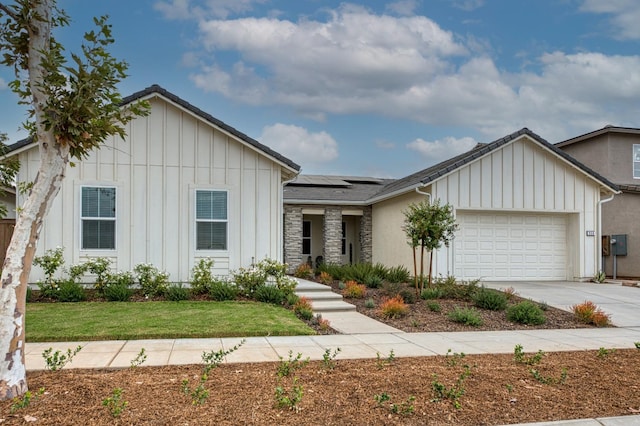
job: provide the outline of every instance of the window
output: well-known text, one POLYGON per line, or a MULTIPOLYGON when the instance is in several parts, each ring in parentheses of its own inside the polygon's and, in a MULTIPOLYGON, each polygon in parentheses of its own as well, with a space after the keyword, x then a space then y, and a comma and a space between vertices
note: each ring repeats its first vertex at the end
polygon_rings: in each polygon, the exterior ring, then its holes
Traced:
POLYGON ((228 217, 227 210, 227 197, 228 195, 226 191, 196 190, 196 250, 227 250, 228 217))
POLYGON ((634 144, 633 147, 633 178, 636 179, 640 179, 640 144, 634 144))
POLYGON ((346 255, 346 222, 342 222, 342 233, 341 244, 342 242, 341 249, 341 253, 342 255, 346 255))
POLYGON ((116 188, 112 187, 82 187, 81 192, 81 231, 82 249, 96 249, 115 250, 116 210, 116 188))
POLYGON ((303 221, 302 245, 302 254, 307 255, 311 255, 311 221, 303 221))

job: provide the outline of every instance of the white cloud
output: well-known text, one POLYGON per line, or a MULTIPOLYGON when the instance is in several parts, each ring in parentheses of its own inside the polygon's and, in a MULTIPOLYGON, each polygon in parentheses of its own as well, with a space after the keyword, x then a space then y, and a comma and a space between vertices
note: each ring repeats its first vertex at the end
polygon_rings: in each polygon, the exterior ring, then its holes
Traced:
POLYGON ((413 15, 416 8, 417 8, 418 4, 416 0, 401 0, 388 4, 386 7, 387 10, 398 15, 405 16, 409 16, 413 15))
POLYGON ((0 77, 0 90, 3 90, 7 88, 8 86, 6 82, 3 78, 0 77))
POLYGON ((427 141, 419 138, 407 144, 407 148, 417 152, 427 161, 427 165, 437 164, 454 156, 468 151, 478 144, 473 138, 469 137, 457 138, 447 137, 441 140, 427 141))
POLYGON ((309 166, 330 162, 338 157, 338 145, 331 135, 323 131, 322 132, 312 133, 302 127, 277 123, 270 126, 266 126, 263 130, 259 140, 264 144, 281 153, 292 160, 302 165, 305 170, 309 166))
POLYGON ((255 4, 263 3, 267 0, 167 0, 165 1, 158 1, 154 4, 154 8, 162 13, 168 19, 195 19, 220 18, 224 19, 232 15, 250 12, 255 4))
POLYGON ((637 25, 640 20, 640 3, 636 0, 585 0, 579 9, 584 12, 612 15, 611 22, 616 32, 617 37, 623 39, 631 39, 635 40, 640 39, 640 26, 637 25))
POLYGON ((485 0, 457 0, 453 2, 454 7, 461 9, 465 11, 472 11, 481 7, 484 5, 485 0))

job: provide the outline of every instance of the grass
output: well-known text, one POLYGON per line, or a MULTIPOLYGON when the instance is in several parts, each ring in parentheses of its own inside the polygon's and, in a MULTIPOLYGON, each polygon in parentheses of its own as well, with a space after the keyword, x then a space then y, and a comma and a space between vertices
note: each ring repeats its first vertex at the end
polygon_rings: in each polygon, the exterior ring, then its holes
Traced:
POLYGON ((255 302, 235 302, 182 301, 178 302, 91 302, 65 303, 28 303, 26 318, 26 342, 119 340, 142 339, 174 338, 233 337, 278 335, 310 335, 316 333, 291 312, 281 307, 255 302))

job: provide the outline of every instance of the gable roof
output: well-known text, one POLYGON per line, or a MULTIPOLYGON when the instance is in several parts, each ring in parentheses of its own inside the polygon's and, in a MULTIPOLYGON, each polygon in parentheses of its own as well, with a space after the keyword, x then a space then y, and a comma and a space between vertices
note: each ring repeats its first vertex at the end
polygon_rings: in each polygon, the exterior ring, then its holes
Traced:
MULTIPOLYGON (((185 109, 202 119, 232 135, 266 155, 279 162, 296 172, 299 172, 300 166, 291 160, 236 129, 219 120, 193 105, 156 84, 146 88, 122 99, 121 107, 139 100, 148 99, 153 97, 159 95, 185 109)), ((29 147, 35 144, 31 138, 26 138, 7 147, 7 154, 29 147)))
MULTIPOLYGON (((562 159, 572 166, 601 184, 614 193, 619 193, 619 187, 528 129, 524 128, 502 138, 489 143, 478 144, 471 150, 432 166, 399 179, 381 179, 385 184, 359 186, 350 182, 348 178, 337 176, 311 176, 307 180, 303 174, 296 179, 307 184, 292 182, 285 187, 285 203, 300 203, 304 201, 311 204, 315 201, 319 203, 333 202, 339 205, 351 200, 351 204, 368 205, 423 187, 488 154, 515 140, 525 136, 562 159), (352 184, 349 186, 336 184, 341 180, 352 184), (333 187, 325 182, 334 182, 333 187)), ((630 192, 636 188, 625 188, 630 192)))
POLYGON ((294 204, 325 204, 329 201, 334 204, 347 205, 362 205, 372 196, 382 189, 387 184, 394 181, 394 179, 382 179, 370 177, 337 176, 315 175, 299 175, 296 179, 285 186, 283 195, 285 203, 294 204))
POLYGON ((555 144, 558 147, 562 147, 584 141, 604 134, 611 133, 617 133, 635 135, 640 135, 640 129, 636 128, 622 127, 609 125, 600 129, 562 141, 555 144))

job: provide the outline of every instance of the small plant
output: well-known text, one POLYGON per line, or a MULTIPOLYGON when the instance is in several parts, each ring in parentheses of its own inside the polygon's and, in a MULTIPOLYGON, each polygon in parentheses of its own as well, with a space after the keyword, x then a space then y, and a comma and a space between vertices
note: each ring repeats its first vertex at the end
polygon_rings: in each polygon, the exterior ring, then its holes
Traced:
POLYGON ((331 370, 335 369, 335 368, 337 364, 335 360, 335 359, 340 351, 341 353, 341 348, 337 347, 332 353, 330 349, 330 348, 325 349, 325 351, 323 355, 323 367, 326 369, 331 370))
POLYGON ((547 385, 562 384, 566 382, 567 374, 567 369, 563 368, 559 377, 555 378, 551 376, 545 376, 541 374, 538 370, 534 369, 529 370, 532 376, 539 382, 547 385))
POLYGON ((294 377, 292 381, 292 385, 290 389, 285 388, 282 384, 276 386, 275 392, 276 406, 279 408, 287 408, 291 410, 298 411, 299 409, 298 405, 301 401, 303 396, 303 386, 298 384, 298 378, 294 377))
POLYGON ((545 301, 541 301, 537 303, 539 304, 538 305, 542 311, 548 311, 550 307, 545 301))
POLYGON ((441 288, 437 287, 433 287, 431 288, 427 288, 423 290, 421 294, 421 298, 425 300, 438 299, 443 298, 444 296, 444 292, 441 288))
POLYGON ((101 257, 93 258, 86 261, 83 265, 86 267, 86 271, 96 276, 94 286, 98 292, 102 292, 106 284, 110 269, 111 265, 111 260, 107 258, 101 257))
POLYGON ((211 299, 215 301, 235 300, 238 295, 238 289, 234 284, 224 280, 213 279, 208 285, 208 292, 211 299))
POLYGON ((77 346, 75 350, 67 349, 66 354, 57 349, 54 353, 52 348, 45 349, 42 354, 45 361, 46 369, 52 371, 58 371, 62 369, 66 364, 71 363, 73 358, 79 353, 83 346, 77 346))
POLYGON ((261 287, 265 286, 267 279, 267 275, 264 271, 257 267, 245 268, 242 267, 232 273, 232 280, 236 285, 241 293, 246 297, 255 298, 256 291, 261 287))
POLYGON ((506 309, 508 301, 507 296, 503 293, 496 290, 486 288, 483 286, 474 294, 473 299, 474 303, 478 308, 496 311, 501 311, 506 309))
POLYGON ((432 301, 427 301, 426 304, 427 307, 430 311, 435 312, 441 312, 442 309, 440 304, 438 302, 432 301))
POLYGON ((510 301, 514 299, 518 294, 514 287, 508 287, 502 290, 503 293, 506 297, 508 301, 510 301))
POLYGON ((535 325, 539 325, 546 322, 545 316, 541 308, 535 303, 531 301, 523 301, 507 308, 506 317, 510 321, 522 324, 535 325))
POLYGON ((383 358, 379 352, 376 353, 376 363, 379 369, 381 369, 388 365, 391 365, 395 360, 395 354, 393 350, 392 348, 386 358, 383 358))
POLYGON ((65 279, 67 280, 57 281, 57 291, 55 294, 55 299, 61 302, 78 302, 86 300, 86 292, 82 285, 71 279, 65 279))
POLYGON ((305 297, 299 297, 297 301, 293 306, 293 310, 296 315, 300 318, 307 321, 311 320, 313 317, 313 312, 311 303, 309 299, 305 297))
POLYGON ((610 317, 591 301, 586 301, 582 303, 574 305, 571 308, 577 320, 586 324, 591 324, 601 328, 610 324, 610 317))
POLYGON ((151 264, 137 264, 134 268, 135 275, 145 296, 153 297, 154 296, 161 296, 165 294, 169 288, 169 274, 165 272, 160 272, 156 267, 151 264))
POLYGON ((634 344, 635 348, 640 350, 640 342, 634 342, 634 344))
POLYGON ((112 417, 116 418, 120 416, 125 409, 128 404, 128 402, 122 398, 123 388, 115 388, 110 396, 102 400, 102 405, 107 407, 112 417))
POLYGON ((280 361, 277 368, 277 377, 280 378, 287 377, 291 375, 296 371, 302 369, 308 364, 310 359, 308 357, 303 360, 302 357, 302 353, 298 353, 295 358, 292 351, 290 349, 288 359, 285 360, 283 357, 279 357, 280 361))
POLYGON ((405 315, 409 312, 409 308, 406 304, 401 296, 399 295, 392 298, 386 299, 381 303, 380 308, 380 312, 384 317, 389 318, 396 318, 401 317, 405 315))
POLYGON ((376 307, 375 302, 373 298, 369 298, 365 301, 364 306, 368 309, 372 309, 376 307))
POLYGON ((482 325, 482 319, 478 311, 472 308, 461 308, 457 306, 453 310, 448 313, 448 318, 452 321, 466 325, 471 326, 478 326, 482 325))
POLYGON ((319 330, 320 331, 326 333, 330 331, 331 329, 330 322, 329 320, 322 317, 321 314, 317 314, 315 318, 315 326, 316 324, 319 330))
POLYGON ((136 368, 143 364, 147 359, 147 356, 145 348, 141 348, 141 349, 137 355, 132 359, 130 364, 131 368, 136 368))
POLYGON ((597 356, 598 358, 603 359, 607 358, 609 355, 615 352, 615 349, 607 349, 603 347, 601 347, 598 349, 597 356))
POLYGON ((466 354, 462 352, 460 353, 451 352, 453 351, 449 348, 445 357, 446 362, 449 367, 455 367, 466 356, 466 354))
POLYGON ((212 270, 214 264, 214 260, 210 258, 202 258, 193 267, 191 272, 192 274, 192 278, 190 282, 190 287, 195 294, 205 294, 209 292, 211 285, 214 281, 212 270))
POLYGON ((365 276, 363 281, 366 287, 371 288, 379 288, 382 286, 384 279, 377 274, 371 273, 365 276))
POLYGON ((384 393, 374 395, 374 400, 377 402, 378 406, 382 406, 383 404, 391 399, 389 395, 385 392, 382 392, 384 393))
POLYGON ((320 282, 326 285, 328 285, 332 283, 333 282, 333 278, 328 272, 324 271, 322 271, 319 276, 318 278, 320 282))
POLYGON ((519 364, 534 365, 539 364, 544 356, 544 351, 540 350, 535 354, 529 357, 526 357, 522 345, 517 344, 514 349, 514 361, 519 364))
POLYGON ((54 276, 57 271, 64 263, 64 257, 63 253, 64 249, 60 246, 55 249, 46 250, 44 255, 35 257, 33 260, 33 265, 40 266, 44 270, 45 276, 45 285, 50 286, 54 284, 54 276))
POLYGON ((395 414, 405 415, 409 415, 414 413, 415 409, 413 403, 415 400, 415 396, 412 395, 407 398, 407 400, 399 404, 391 403, 390 408, 391 412, 395 414))
POLYGON ((416 301, 416 296, 415 291, 413 291, 408 289, 404 289, 399 292, 399 294, 403 300, 406 304, 414 304, 416 301))
POLYGON ((598 271, 594 276, 592 279, 593 282, 598 283, 603 283, 606 279, 606 275, 604 271, 598 271))
POLYGON ((410 272, 405 266, 402 265, 389 268, 386 274, 386 280, 391 283, 404 283, 409 282, 410 278, 410 272))
POLYGON ((314 275, 312 269, 310 265, 306 263, 301 263, 295 270, 293 274, 296 278, 308 279, 312 279, 314 275))
POLYGON ((344 298, 364 298, 366 291, 366 286, 358 283, 354 281, 347 281, 346 286, 343 292, 344 298))
POLYGON ((275 286, 271 285, 264 285, 259 287, 258 287, 254 294, 255 300, 265 303, 269 303, 277 305, 282 305, 286 299, 286 295, 284 291, 275 286))
POLYGON ((22 397, 17 397, 13 398, 12 403, 10 409, 11 414, 15 413, 17 410, 22 409, 29 407, 30 403, 35 400, 44 393, 45 389, 41 387, 35 395, 30 391, 25 392, 22 397))
POLYGON ((171 285, 164 290, 164 294, 167 300, 176 302, 181 301, 188 300, 190 297, 190 292, 188 288, 183 287, 181 283, 176 283, 178 284, 171 285))
POLYGON ((464 365, 464 371, 459 376, 456 382, 452 386, 448 387, 444 384, 438 381, 437 375, 433 375, 434 380, 432 382, 432 390, 434 394, 434 398, 430 401, 434 402, 438 402, 444 399, 450 399, 455 409, 460 409, 461 407, 460 398, 465 394, 464 382, 471 374, 470 366, 464 365))
POLYGON ((133 294, 133 290, 126 284, 121 282, 113 284, 102 286, 102 292, 105 298, 110 301, 117 301, 124 302, 129 301, 133 294))
POLYGON ((340 290, 344 290, 346 287, 346 286, 345 282, 341 281, 338 282, 338 287, 340 290))

